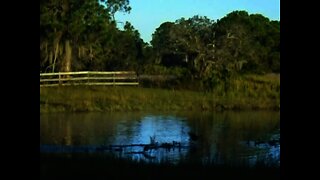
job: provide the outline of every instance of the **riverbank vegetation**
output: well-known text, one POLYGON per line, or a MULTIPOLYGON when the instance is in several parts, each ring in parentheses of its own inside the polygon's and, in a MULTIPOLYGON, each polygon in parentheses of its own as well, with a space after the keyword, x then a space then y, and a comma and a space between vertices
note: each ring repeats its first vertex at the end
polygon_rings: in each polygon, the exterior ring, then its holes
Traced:
POLYGON ((67 0, 62 2, 55 0, 48 1, 40 1, 40 73, 49 72, 90 71, 135 71, 141 77, 157 76, 162 78, 140 80, 140 87, 68 87, 40 88, 40 112, 73 111, 71 112, 85 111, 154 110, 212 110, 235 109, 278 109, 280 102, 280 83, 279 79, 280 67, 280 22, 268 18, 260 14, 250 14, 245 11, 233 11, 220 19, 212 20, 205 16, 196 15, 188 19, 180 18, 173 22, 164 22, 154 31, 151 42, 144 42, 139 33, 130 22, 124 22, 121 28, 113 15, 117 12, 130 13, 131 8, 128 0, 89 0, 85 1, 67 0))
POLYGON ((249 75, 230 80, 229 85, 223 84, 216 86, 212 91, 201 91, 177 89, 173 86, 170 88, 155 88, 115 86, 106 87, 94 86, 96 87, 76 86, 50 87, 40 88, 40 112, 76 112, 99 111, 133 111, 156 110, 184 110, 207 111, 236 110, 255 110, 264 109, 275 110, 279 109, 280 99, 280 83, 279 76, 275 75, 267 75, 263 76, 249 75))

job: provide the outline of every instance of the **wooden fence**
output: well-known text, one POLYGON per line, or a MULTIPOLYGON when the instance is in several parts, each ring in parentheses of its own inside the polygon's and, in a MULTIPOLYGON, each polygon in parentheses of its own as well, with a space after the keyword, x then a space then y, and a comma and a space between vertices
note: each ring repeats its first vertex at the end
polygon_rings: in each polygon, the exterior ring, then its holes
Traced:
POLYGON ((47 73, 40 73, 40 87, 49 86, 53 86, 78 85, 139 85, 137 74, 133 71, 118 71, 108 72, 88 71, 84 71, 80 72, 69 72, 47 73))

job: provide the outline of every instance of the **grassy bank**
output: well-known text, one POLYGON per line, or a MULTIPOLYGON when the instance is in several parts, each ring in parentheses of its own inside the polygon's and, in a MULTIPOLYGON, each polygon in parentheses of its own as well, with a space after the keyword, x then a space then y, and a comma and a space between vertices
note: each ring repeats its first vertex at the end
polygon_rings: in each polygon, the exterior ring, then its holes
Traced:
POLYGON ((118 86, 114 87, 86 87, 82 86, 68 87, 44 87, 40 88, 40 113, 51 112, 75 112, 98 111, 134 111, 157 110, 185 110, 208 111, 233 110, 268 109, 280 109, 280 77, 277 75, 266 75, 264 76, 250 75, 239 77, 231 80, 227 87, 223 84, 218 86, 211 92, 204 92, 185 90, 133 87, 122 87, 118 86))

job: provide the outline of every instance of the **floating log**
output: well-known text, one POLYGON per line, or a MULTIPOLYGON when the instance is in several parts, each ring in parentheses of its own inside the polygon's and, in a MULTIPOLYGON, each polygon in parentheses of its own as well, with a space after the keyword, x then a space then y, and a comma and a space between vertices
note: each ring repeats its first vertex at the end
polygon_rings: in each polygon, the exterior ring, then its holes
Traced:
POLYGON ((118 145, 110 145, 90 146, 70 146, 50 145, 40 145, 40 152, 68 152, 72 153, 77 152, 95 152, 114 151, 121 152, 125 150, 125 148, 134 147, 139 147, 143 148, 143 151, 146 152, 150 150, 162 148, 167 150, 171 150, 172 149, 177 148, 181 151, 181 148, 190 148, 190 146, 188 145, 183 145, 182 146, 180 142, 173 141, 172 143, 164 143, 158 144, 160 143, 150 144, 138 144, 118 145))

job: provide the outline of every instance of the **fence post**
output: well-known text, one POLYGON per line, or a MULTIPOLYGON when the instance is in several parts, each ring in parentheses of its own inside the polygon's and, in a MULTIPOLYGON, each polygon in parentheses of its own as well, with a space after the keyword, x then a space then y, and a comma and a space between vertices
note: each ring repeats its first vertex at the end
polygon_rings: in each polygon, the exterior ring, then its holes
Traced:
POLYGON ((90 82, 90 78, 89 80, 90 76, 90 72, 87 72, 87 78, 88 78, 87 82, 89 85, 90 82))
POLYGON ((115 86, 115 72, 113 72, 113 86, 115 86))
POLYGON ((140 77, 137 72, 135 73, 136 79, 137 84, 138 82, 138 87, 140 87, 140 77))
POLYGON ((61 76, 60 72, 58 72, 59 80, 59 85, 61 85, 61 76))

